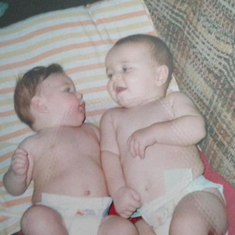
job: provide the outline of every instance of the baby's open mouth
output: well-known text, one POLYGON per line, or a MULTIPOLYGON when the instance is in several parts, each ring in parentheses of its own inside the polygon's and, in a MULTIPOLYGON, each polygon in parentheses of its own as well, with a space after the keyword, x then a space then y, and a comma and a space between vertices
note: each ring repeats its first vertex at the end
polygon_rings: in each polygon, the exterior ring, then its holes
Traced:
POLYGON ((117 94, 122 92, 123 91, 127 89, 123 87, 118 87, 117 86, 116 91, 117 94))

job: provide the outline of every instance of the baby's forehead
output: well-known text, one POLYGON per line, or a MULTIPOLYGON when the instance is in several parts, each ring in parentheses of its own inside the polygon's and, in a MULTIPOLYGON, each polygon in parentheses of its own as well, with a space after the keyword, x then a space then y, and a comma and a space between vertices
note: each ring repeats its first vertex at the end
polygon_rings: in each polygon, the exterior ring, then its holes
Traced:
POLYGON ((149 44, 145 42, 126 42, 119 45, 114 45, 107 54, 105 60, 106 65, 114 61, 123 61, 124 59, 127 60, 136 61, 144 58, 146 59, 150 57, 151 57, 152 53, 150 49, 149 44))
POLYGON ((130 52, 134 53, 135 52, 141 52, 148 53, 152 52, 148 49, 150 49, 150 44, 144 41, 136 42, 125 42, 121 44, 114 45, 109 51, 107 55, 119 54, 119 53, 121 54, 125 52, 130 53, 130 52))
POLYGON ((54 87, 61 86, 69 84, 70 85, 74 85, 73 81, 64 73, 54 73, 50 74, 42 83, 42 86, 47 87, 49 86, 54 87))

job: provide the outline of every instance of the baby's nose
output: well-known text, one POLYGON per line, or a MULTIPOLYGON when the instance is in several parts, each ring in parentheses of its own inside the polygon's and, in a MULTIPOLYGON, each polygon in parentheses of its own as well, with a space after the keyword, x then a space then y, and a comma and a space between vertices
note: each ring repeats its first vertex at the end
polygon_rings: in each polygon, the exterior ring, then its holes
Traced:
POLYGON ((121 77, 121 73, 117 72, 113 74, 113 80, 119 80, 121 77))

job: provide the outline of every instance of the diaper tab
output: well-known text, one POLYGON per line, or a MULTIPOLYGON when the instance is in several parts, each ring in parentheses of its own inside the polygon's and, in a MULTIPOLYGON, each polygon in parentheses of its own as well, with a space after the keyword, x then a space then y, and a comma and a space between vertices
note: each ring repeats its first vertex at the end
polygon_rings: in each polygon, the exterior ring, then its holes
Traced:
POLYGON ((186 185, 193 181, 193 177, 192 170, 190 169, 176 169, 172 170, 165 170, 164 173, 165 189, 165 193, 166 193, 176 186, 179 182, 185 182, 186 185))

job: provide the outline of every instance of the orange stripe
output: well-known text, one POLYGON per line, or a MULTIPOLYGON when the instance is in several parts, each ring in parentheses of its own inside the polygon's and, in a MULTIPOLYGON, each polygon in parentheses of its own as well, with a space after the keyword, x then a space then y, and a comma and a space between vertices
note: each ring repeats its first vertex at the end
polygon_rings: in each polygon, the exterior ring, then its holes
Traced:
POLYGON ((3 222, 9 219, 10 215, 9 217, 2 216, 4 217, 0 217, 0 222, 3 222))
POLYGON ((58 25, 48 27, 37 30, 30 33, 24 36, 9 40, 0 43, 0 47, 8 46, 12 44, 23 42, 33 37, 46 33, 50 33, 57 30, 69 28, 81 26, 90 25, 94 22, 91 21, 77 21, 79 22, 61 23, 58 25))
POLYGON ((13 155, 14 151, 12 151, 8 153, 1 156, 0 157, 0 162, 2 162, 9 158, 13 155))
POLYGON ((16 114, 14 110, 10 110, 10 111, 1 112, 0 115, 0 117, 4 117, 11 116, 16 114))
POLYGON ((15 68, 23 67, 24 66, 29 65, 43 59, 63 52, 67 52, 72 50, 81 48, 88 47, 96 45, 96 46, 109 43, 107 40, 106 41, 102 41, 90 42, 81 43, 69 45, 62 47, 56 48, 52 50, 45 52, 39 55, 32 58, 26 60, 2 66, 0 66, 0 71, 9 70, 15 68))
POLYGON ((30 202, 31 200, 31 196, 27 196, 29 197, 20 198, 13 200, 1 203, 1 205, 5 208, 13 207, 21 204, 30 202))
POLYGON ((0 181, 0 188, 3 187, 3 183, 4 182, 0 181))
POLYGON ((5 141, 18 136, 22 135, 31 131, 32 130, 28 127, 25 128, 12 133, 5 135, 0 137, 0 141, 5 141))
POLYGON ((93 69, 97 69, 104 68, 104 63, 100 63, 96 64, 86 65, 83 66, 72 68, 65 71, 66 74, 68 75, 79 72, 84 71, 88 71, 92 69, 93 71, 93 69))
POLYGON ((130 18, 144 16, 146 15, 146 12, 142 10, 143 11, 134 12, 125 14, 112 17, 100 19, 95 22, 96 24, 99 23, 97 24, 103 23, 107 23, 116 22, 121 20, 125 20, 130 18))
POLYGON ((14 88, 5 88, 0 90, 0 94, 5 94, 9 93, 14 92, 14 88))

